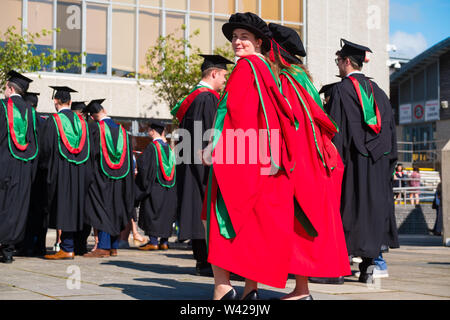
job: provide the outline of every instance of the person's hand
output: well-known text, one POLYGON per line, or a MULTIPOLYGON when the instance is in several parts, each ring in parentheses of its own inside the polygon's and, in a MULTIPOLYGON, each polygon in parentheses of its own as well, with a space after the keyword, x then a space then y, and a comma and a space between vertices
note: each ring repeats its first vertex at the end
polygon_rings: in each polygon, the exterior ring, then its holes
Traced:
POLYGON ((206 148, 202 150, 198 150, 197 154, 203 165, 207 166, 211 166, 212 164, 212 143, 210 143, 206 148))

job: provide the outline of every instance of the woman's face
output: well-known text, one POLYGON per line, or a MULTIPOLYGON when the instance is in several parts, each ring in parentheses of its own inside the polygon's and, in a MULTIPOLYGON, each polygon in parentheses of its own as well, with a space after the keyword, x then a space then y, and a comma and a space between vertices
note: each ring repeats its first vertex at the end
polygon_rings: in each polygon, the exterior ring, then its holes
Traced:
POLYGON ((400 164, 397 168, 397 172, 402 172, 403 170, 403 168, 400 164))
POLYGON ((233 31, 232 40, 232 47, 237 57, 241 57, 255 54, 256 53, 261 53, 261 49, 262 41, 261 39, 256 39, 255 35, 247 30, 238 28, 233 31))

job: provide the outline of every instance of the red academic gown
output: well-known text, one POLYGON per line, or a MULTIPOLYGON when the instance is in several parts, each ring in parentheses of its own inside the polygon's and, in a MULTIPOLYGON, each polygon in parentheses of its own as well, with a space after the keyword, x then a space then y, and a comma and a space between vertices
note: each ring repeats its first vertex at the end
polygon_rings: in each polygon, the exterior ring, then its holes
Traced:
POLYGON ((296 134, 296 167, 292 176, 294 184, 295 198, 313 227, 313 232, 307 232, 295 218, 294 228, 292 257, 289 272, 297 275, 320 277, 337 277, 351 274, 340 212, 341 184, 344 167, 341 159, 331 140, 337 129, 326 114, 306 90, 292 77, 282 73, 280 79, 283 93, 288 100, 298 123, 296 134), (303 105, 297 95, 304 101, 303 105))
POLYGON ((230 77, 223 96, 219 104, 215 128, 223 131, 214 139, 213 163, 202 215, 205 221, 209 215, 207 232, 208 248, 208 262, 249 279, 276 287, 285 288, 292 253, 293 205, 293 186, 289 179, 294 164, 292 160, 293 154, 291 139, 295 130, 289 106, 279 90, 268 66, 259 56, 253 55, 239 60, 230 77), (247 133, 247 144, 238 153, 239 145, 230 133, 236 133, 236 130, 247 133), (228 227, 219 228, 219 220, 229 220, 228 227), (271 167, 279 167, 276 173, 266 174, 271 167), (268 125, 270 129, 270 147, 266 134, 268 125), (220 232, 225 228, 229 234, 228 238, 220 232), (265 107, 261 104, 260 94, 265 107), (258 79, 258 85, 255 79, 255 73, 258 79), (220 207, 221 202, 226 208, 220 207))

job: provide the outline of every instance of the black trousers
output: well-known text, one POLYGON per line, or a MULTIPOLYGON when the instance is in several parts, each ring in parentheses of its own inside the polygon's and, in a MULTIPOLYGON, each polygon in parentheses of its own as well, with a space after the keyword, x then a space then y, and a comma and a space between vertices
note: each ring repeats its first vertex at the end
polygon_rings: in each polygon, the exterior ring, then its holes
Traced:
POLYGON ((202 239, 192 239, 192 245, 193 253, 194 257, 198 264, 202 264, 207 263, 207 251, 206 240, 202 239))
POLYGON ((367 269, 370 265, 374 265, 374 258, 360 257, 362 258, 362 262, 359 265, 359 269, 361 273, 366 273, 367 269))

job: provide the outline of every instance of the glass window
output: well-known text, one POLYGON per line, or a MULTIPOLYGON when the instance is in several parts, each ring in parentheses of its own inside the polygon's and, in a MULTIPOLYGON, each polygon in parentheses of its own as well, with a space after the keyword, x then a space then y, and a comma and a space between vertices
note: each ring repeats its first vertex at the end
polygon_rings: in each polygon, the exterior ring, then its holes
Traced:
POLYGON ((158 38, 161 33, 160 22, 160 11, 156 10, 148 9, 141 8, 139 12, 139 68, 140 68, 139 72, 144 73, 146 68, 146 54, 149 48, 155 45, 158 38))
POLYGON ((112 21, 112 74, 116 76, 125 77, 134 77, 135 67, 135 54, 136 16, 135 8, 119 6, 113 6, 112 21))
POLYGON ((136 2, 136 0, 112 0, 113 3, 122 3, 135 4, 136 2))
POLYGON ((411 103, 411 80, 409 79, 404 82, 400 84, 400 104, 409 103, 411 103))
MULTIPOLYGON (((81 30, 82 26, 82 18, 81 1, 69 0, 57 1, 57 26, 60 30, 57 34, 56 45, 57 43, 57 49, 67 49, 71 55, 81 55, 81 40, 82 34, 81 30)), ((76 68, 74 67, 61 72, 76 73, 81 73, 81 68, 76 68)), ((60 64, 56 65, 60 67, 60 64)))
POLYGON ((169 9, 173 9, 186 10, 186 0, 165 0, 165 8, 169 9))
POLYGON ((231 14, 235 12, 235 1, 233 0, 214 0, 214 10, 216 13, 227 14, 231 14))
POLYGON ((214 44, 216 48, 218 47, 222 47, 228 43, 230 42, 225 38, 223 34, 222 29, 223 24, 227 23, 228 19, 215 17, 214 24, 215 24, 214 29, 214 44))
POLYGON ((140 0, 139 3, 142 7, 142 5, 153 6, 159 7, 161 5, 161 1, 159 0, 140 0))
POLYGON ((413 78, 413 94, 414 102, 418 103, 419 102, 423 102, 425 99, 425 73, 426 72, 422 71, 420 73, 416 74, 413 78))
POLYGON ((427 89, 426 92, 426 96, 427 100, 433 100, 438 99, 438 88, 439 84, 438 77, 438 63, 434 63, 427 67, 426 72, 426 85, 427 89))
POLYGON ((297 0, 284 0, 283 9, 284 17, 283 17, 285 21, 296 22, 303 22, 303 1, 297 0))
MULTIPOLYGON (((51 31, 53 28, 53 1, 49 0, 28 0, 28 31, 31 33, 40 33, 44 29, 51 31)), ((45 36, 35 39, 35 44, 42 45, 52 46, 52 32, 51 32, 45 36)))
POLYGON ((191 45, 194 47, 199 48, 202 53, 209 54, 211 51, 211 20, 209 16, 203 15, 190 15, 190 34, 193 34, 194 31, 198 29, 200 33, 192 38, 191 45))
POLYGON ((238 11, 241 12, 252 12, 258 14, 258 0, 239 0, 238 3, 238 11))
POLYGON ((186 24, 185 23, 185 15, 180 13, 168 12, 166 15, 166 35, 171 33, 175 33, 175 36, 180 38, 184 37, 184 32, 182 29, 182 25, 186 24))
POLYGON ((16 26, 16 33, 22 33, 22 23, 19 19, 22 15, 22 0, 3 0, 1 3, 2 11, 8 14, 2 14, 2 18, 0 20, 0 30, 2 34, 6 31, 8 27, 12 26, 16 26))
POLYGON ((191 0, 190 3, 190 9, 193 11, 211 12, 211 1, 209 0, 191 0))
POLYGON ((86 72, 88 73, 107 74, 107 21, 108 7, 107 5, 88 3, 86 13, 86 72))
POLYGON ((263 19, 275 20, 279 20, 281 19, 280 12, 280 0, 261 0, 261 15, 263 19))

